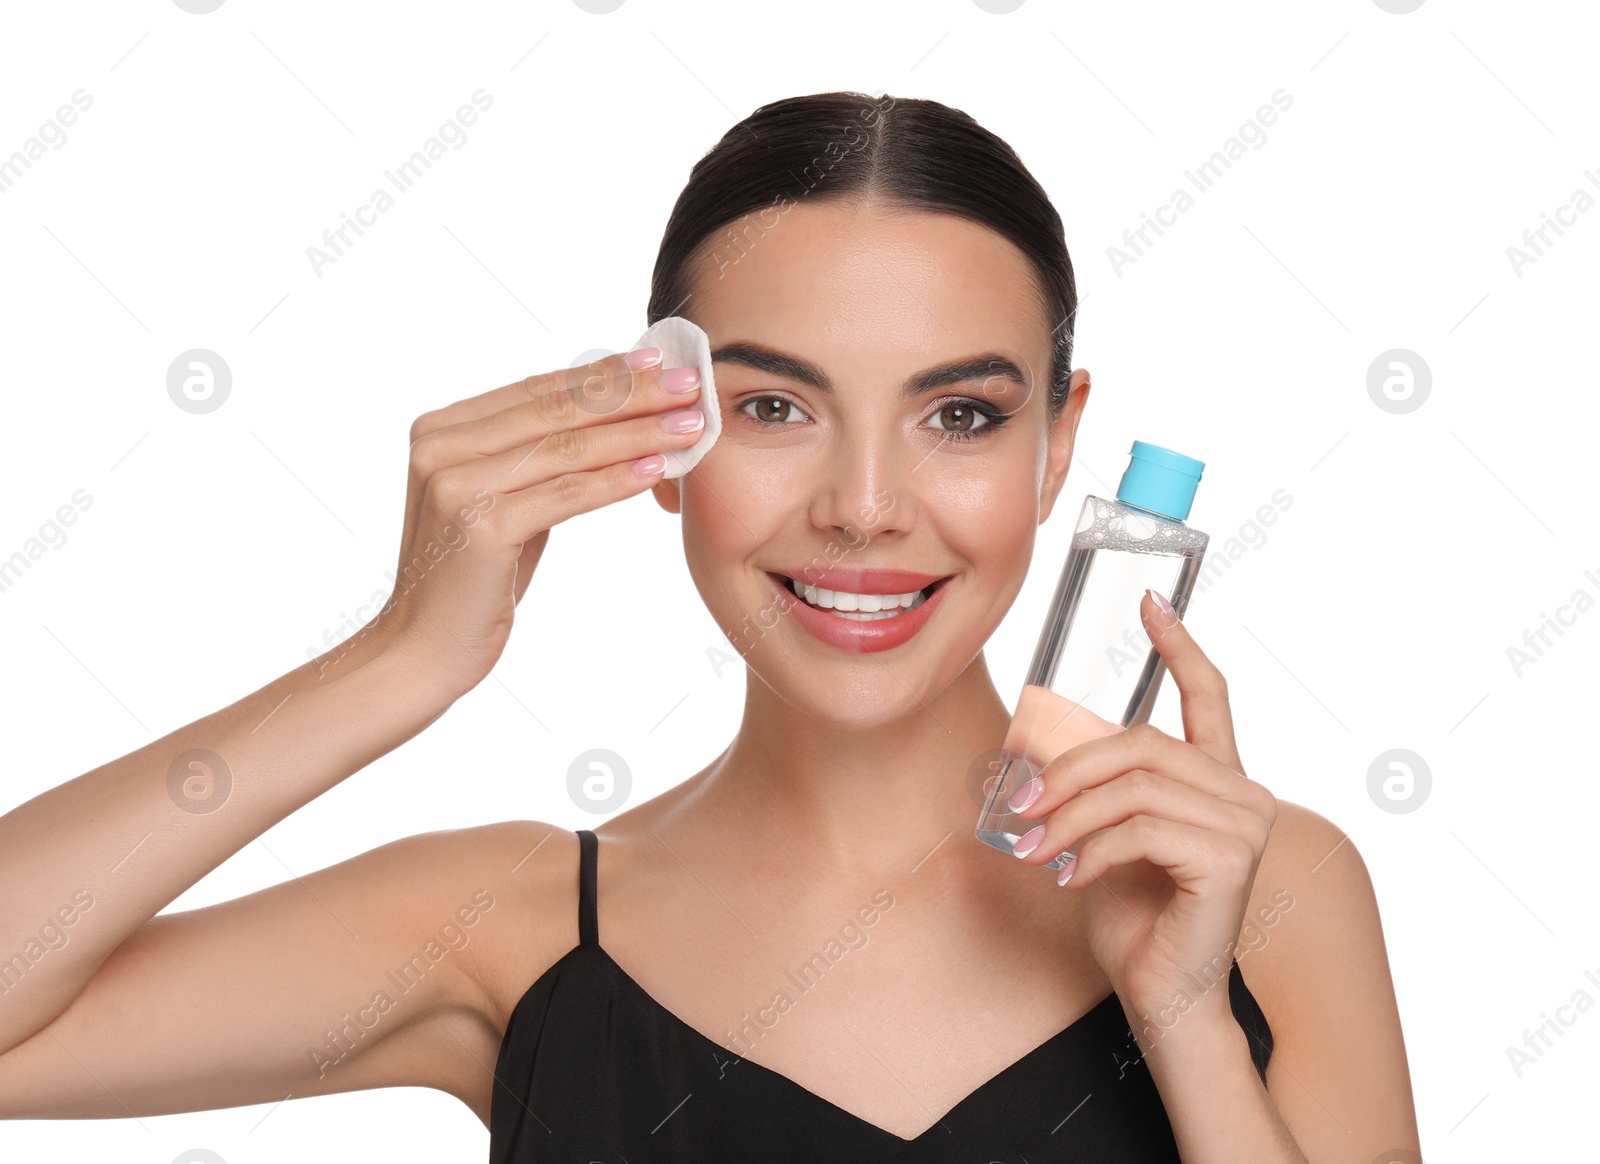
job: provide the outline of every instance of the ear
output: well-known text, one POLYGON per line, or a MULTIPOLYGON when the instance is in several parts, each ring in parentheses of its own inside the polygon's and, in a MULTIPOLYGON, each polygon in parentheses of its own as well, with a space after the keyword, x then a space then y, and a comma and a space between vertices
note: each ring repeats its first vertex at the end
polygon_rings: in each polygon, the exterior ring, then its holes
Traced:
POLYGON ((1090 391, 1090 373, 1085 369, 1078 369, 1071 374, 1067 398, 1061 413, 1052 426, 1045 477, 1041 488, 1038 523, 1042 524, 1048 517, 1066 479, 1070 466, 1077 428, 1090 391))
POLYGON ((652 487, 652 492, 656 500, 663 510, 671 514, 679 514, 681 510, 680 478, 664 478, 652 487))

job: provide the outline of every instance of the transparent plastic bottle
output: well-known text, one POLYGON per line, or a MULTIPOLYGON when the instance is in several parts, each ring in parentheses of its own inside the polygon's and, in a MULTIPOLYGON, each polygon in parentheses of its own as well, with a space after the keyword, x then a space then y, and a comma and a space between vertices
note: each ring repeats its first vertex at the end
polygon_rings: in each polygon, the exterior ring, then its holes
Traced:
MULTIPOLYGON (((1041 823, 1012 814, 1007 800, 1048 762, 1079 743, 1148 721, 1166 668, 1139 619, 1139 605, 1146 587, 1165 595, 1181 618, 1202 564, 1210 535, 1185 525, 1205 463, 1136 439, 1114 500, 1086 496, 1060 578, 1009 729, 994 768, 997 772, 975 830, 979 840, 1010 854, 1018 838, 1041 823)), ((1059 871, 1071 850, 1046 863, 1059 871)))

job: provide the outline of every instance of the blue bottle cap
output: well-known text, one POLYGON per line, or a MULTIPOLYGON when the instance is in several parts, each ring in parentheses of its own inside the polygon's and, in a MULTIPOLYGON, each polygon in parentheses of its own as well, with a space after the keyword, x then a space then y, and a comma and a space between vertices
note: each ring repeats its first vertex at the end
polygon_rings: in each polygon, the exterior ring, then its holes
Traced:
POLYGON ((1131 460, 1120 481, 1116 496, 1118 501, 1180 521, 1187 519, 1204 466, 1203 462, 1153 444, 1135 440, 1130 450, 1131 460))

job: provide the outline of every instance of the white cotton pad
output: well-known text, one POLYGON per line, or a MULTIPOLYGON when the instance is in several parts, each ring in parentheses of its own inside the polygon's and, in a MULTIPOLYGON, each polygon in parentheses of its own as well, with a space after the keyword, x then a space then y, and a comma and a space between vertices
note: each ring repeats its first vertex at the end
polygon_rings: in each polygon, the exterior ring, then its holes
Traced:
POLYGON ((720 409, 712 372, 709 338, 701 328, 686 318, 674 316, 662 319, 647 329, 630 348, 659 347, 664 355, 659 369, 693 366, 700 372, 699 394, 691 406, 699 409, 705 415, 705 425, 699 438, 691 447, 678 450, 661 450, 668 463, 663 478, 677 478, 689 472, 718 439, 721 430, 720 409))

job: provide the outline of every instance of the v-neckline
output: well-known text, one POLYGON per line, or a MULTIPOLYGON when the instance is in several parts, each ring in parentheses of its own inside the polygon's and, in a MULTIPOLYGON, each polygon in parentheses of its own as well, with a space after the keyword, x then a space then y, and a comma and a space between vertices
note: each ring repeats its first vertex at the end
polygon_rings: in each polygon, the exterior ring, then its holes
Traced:
MULTIPOLYGON (((890 1137, 900 1144, 908 1146, 919 1143, 942 1125, 946 1119, 977 1100, 980 1095, 998 1085, 1030 1060, 1043 1054, 1073 1034, 1109 1006, 1119 1004, 1114 989, 1068 1025, 1012 1062, 965 1094, 921 1132, 909 1139, 876 1124, 820 1095, 779 1071, 747 1058, 735 1057, 734 1061, 754 1068, 761 1076, 770 1078, 870 1130, 890 1137)), ((598 943, 594 941, 593 947, 611 966, 626 984, 681 1031, 700 1044, 714 1048, 725 1056, 732 1055, 726 1047, 705 1035, 655 998, 598 943)))

